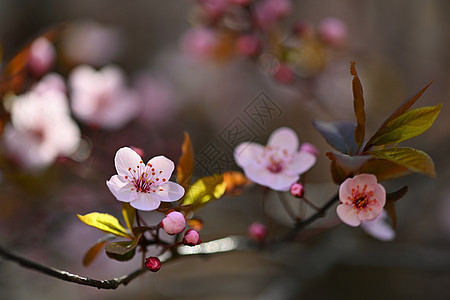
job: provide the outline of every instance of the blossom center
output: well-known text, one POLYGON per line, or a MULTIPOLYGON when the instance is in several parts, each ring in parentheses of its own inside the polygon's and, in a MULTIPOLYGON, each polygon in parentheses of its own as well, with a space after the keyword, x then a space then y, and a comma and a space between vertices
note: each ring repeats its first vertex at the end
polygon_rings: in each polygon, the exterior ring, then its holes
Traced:
POLYGON ((377 203, 377 201, 373 196, 373 191, 366 191, 367 187, 365 184, 361 190, 359 185, 357 185, 356 189, 352 187, 352 195, 347 198, 349 202, 344 203, 348 205, 353 205, 357 212, 358 214, 361 210, 365 211, 369 211, 373 210, 369 207, 376 203, 377 203))
POLYGON ((130 190, 135 190, 140 193, 150 193, 158 191, 163 191, 163 188, 159 187, 159 186, 167 181, 167 179, 161 177, 162 171, 158 171, 149 163, 145 166, 141 160, 139 165, 134 168, 128 168, 128 173, 129 171, 130 176, 125 176, 125 179, 132 183, 135 187, 130 190))
POLYGON ((264 151, 262 155, 262 160, 264 160, 267 162, 266 167, 267 170, 272 173, 277 174, 282 172, 285 166, 290 159, 291 158, 287 150, 283 149, 282 150, 278 147, 269 146, 264 149, 264 151))

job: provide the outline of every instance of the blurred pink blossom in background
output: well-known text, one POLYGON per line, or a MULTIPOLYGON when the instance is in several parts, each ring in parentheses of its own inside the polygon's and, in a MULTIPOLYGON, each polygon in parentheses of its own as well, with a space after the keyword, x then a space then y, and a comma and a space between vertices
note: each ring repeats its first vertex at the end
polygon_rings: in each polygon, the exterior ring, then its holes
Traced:
POLYGON ((52 68, 55 61, 56 56, 56 52, 54 47, 48 39, 44 37, 40 37, 31 44, 29 57, 28 62, 28 66, 34 75, 40 77, 46 73, 52 68))
POLYGON ((137 93, 126 86, 125 75, 122 70, 115 66, 107 66, 98 71, 87 65, 81 65, 74 69, 69 76, 69 81, 71 92, 71 105, 73 112, 76 117, 90 126, 99 127, 112 130, 120 128, 133 119, 138 114, 140 107, 140 103, 138 100, 137 93))
POLYGON ((388 216, 384 209, 376 218, 370 221, 361 222, 361 228, 367 233, 373 237, 379 240, 384 241, 390 241, 395 238, 396 234, 394 230, 391 225, 387 223, 388 216))
POLYGON ((73 153, 77 148, 80 142, 80 131, 77 125, 71 118, 67 97, 63 92, 64 86, 61 78, 54 74, 50 74, 43 78, 41 82, 36 85, 36 87, 25 94, 17 96, 12 100, 11 109, 11 123, 6 126, 4 134, 4 140, 7 151, 18 163, 26 169, 34 171, 45 168, 55 161, 58 156, 67 156, 73 153))

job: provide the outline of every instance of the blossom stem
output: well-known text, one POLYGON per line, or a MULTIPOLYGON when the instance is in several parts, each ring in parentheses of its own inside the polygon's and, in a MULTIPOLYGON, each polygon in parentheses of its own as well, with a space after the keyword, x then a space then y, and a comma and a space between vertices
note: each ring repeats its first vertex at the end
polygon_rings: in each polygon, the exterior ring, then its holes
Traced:
POLYGON ((279 199, 285 210, 293 221, 298 222, 299 218, 298 217, 294 212, 292 208, 288 202, 283 192, 277 192, 279 199))
POLYGON ((320 211, 321 208, 320 208, 314 204, 311 202, 313 201, 311 201, 305 197, 303 197, 304 202, 312 208, 317 211, 320 211))

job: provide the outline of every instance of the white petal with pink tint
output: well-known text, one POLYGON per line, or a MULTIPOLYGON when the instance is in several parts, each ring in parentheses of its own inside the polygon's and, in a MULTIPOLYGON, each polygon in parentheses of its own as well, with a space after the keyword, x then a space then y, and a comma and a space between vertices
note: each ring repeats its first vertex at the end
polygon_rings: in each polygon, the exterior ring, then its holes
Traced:
POLYGON ((178 200, 184 195, 185 191, 183 187, 176 183, 170 181, 158 186, 157 186, 156 190, 155 195, 157 195, 161 201, 168 202, 170 202, 178 200))
POLYGON ((116 153, 115 158, 115 166, 118 174, 124 176, 128 176, 130 175, 130 171, 136 170, 136 167, 139 166, 143 165, 142 162, 141 158, 135 151, 130 148, 126 147, 124 147, 119 149, 116 153))
POLYGON ((245 142, 243 143, 242 143, 235 149, 234 154, 235 159, 238 165, 243 166, 251 164, 253 164, 255 160, 255 158, 260 157, 264 150, 264 147, 255 143, 245 142))
POLYGON ((116 198, 118 200, 124 202, 130 202, 136 199, 138 195, 136 191, 134 189, 133 191, 134 185, 128 181, 124 179, 121 180, 121 176, 115 175, 113 175, 110 180, 106 182, 108 187, 111 192, 116 198))
POLYGON ((130 205, 135 208, 139 210, 148 211, 150 211, 154 210, 158 208, 160 204, 160 200, 155 196, 151 194, 145 193, 138 193, 138 195, 136 199, 130 202, 130 205))
POLYGON ((286 172, 292 173, 295 174, 301 174, 307 171, 315 164, 316 160, 316 156, 308 152, 299 152, 294 155, 294 156, 292 160, 292 163, 287 166, 287 168, 286 172))
POLYGON ((345 223, 350 226, 351 226, 355 227, 360 225, 361 221, 357 214, 356 213, 352 208, 351 206, 347 205, 339 205, 337 208, 337 213, 340 219, 345 223))
POLYGON ((157 185, 163 184, 169 180, 172 173, 174 169, 174 163, 170 160, 163 156, 157 156, 148 161, 148 165, 147 163, 148 168, 153 174, 153 168, 156 177, 158 180, 154 183, 157 185))
POLYGON ((293 153, 298 151, 299 146, 299 142, 296 133, 291 129, 286 127, 282 127, 274 131, 269 138, 267 145, 269 146, 276 147, 281 147, 282 149, 286 149, 289 153, 293 153))

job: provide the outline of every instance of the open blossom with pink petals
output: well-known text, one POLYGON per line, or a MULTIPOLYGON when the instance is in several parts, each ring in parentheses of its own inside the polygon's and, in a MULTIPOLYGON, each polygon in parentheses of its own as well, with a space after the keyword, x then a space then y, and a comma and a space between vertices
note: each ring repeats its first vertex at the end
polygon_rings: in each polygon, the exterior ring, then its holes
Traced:
POLYGON ((354 177, 346 179, 341 185, 339 189, 339 194, 340 204, 337 208, 337 213, 340 219, 349 226, 357 227, 363 220, 364 222, 373 220, 382 213, 386 200, 386 192, 383 186, 377 183, 377 177, 371 174, 361 174, 354 177))
POLYGON ((58 156, 69 156, 76 150, 80 142, 80 131, 77 125, 70 115, 70 111, 67 98, 61 90, 65 88, 61 77, 56 74, 50 74, 45 77, 27 93, 13 98, 11 109, 11 123, 5 126, 3 137, 7 154, 14 159, 24 168, 30 171, 37 171, 47 167, 55 161, 58 156), (53 82, 51 85, 49 81, 53 82))
POLYGON ((159 206, 161 201, 166 202, 171 202, 180 199, 184 194, 184 188, 176 183, 169 181, 174 168, 174 163, 170 160, 163 156, 158 156, 151 159, 145 165, 138 153, 127 147, 123 147, 117 151, 115 158, 115 166, 118 174, 113 176, 106 182, 108 187, 117 200, 124 202, 129 202, 131 206, 137 209, 147 211, 156 210, 159 206))
POLYGON ((293 183, 297 182, 301 174, 307 171, 313 166, 316 161, 316 157, 309 152, 298 150, 299 146, 299 142, 296 133, 290 128, 283 127, 274 131, 269 138, 268 143, 266 147, 255 143, 245 142, 237 146, 234 152, 234 156, 237 164, 244 169, 245 175, 254 182, 278 191, 288 191, 293 183))
POLYGON ((121 69, 115 66, 107 66, 98 71, 87 65, 82 65, 74 69, 69 76, 69 82, 71 89, 72 109, 75 116, 84 122, 92 126, 96 126, 108 129, 117 129, 123 126, 138 114, 140 106, 136 92, 126 87, 125 76, 121 69))

